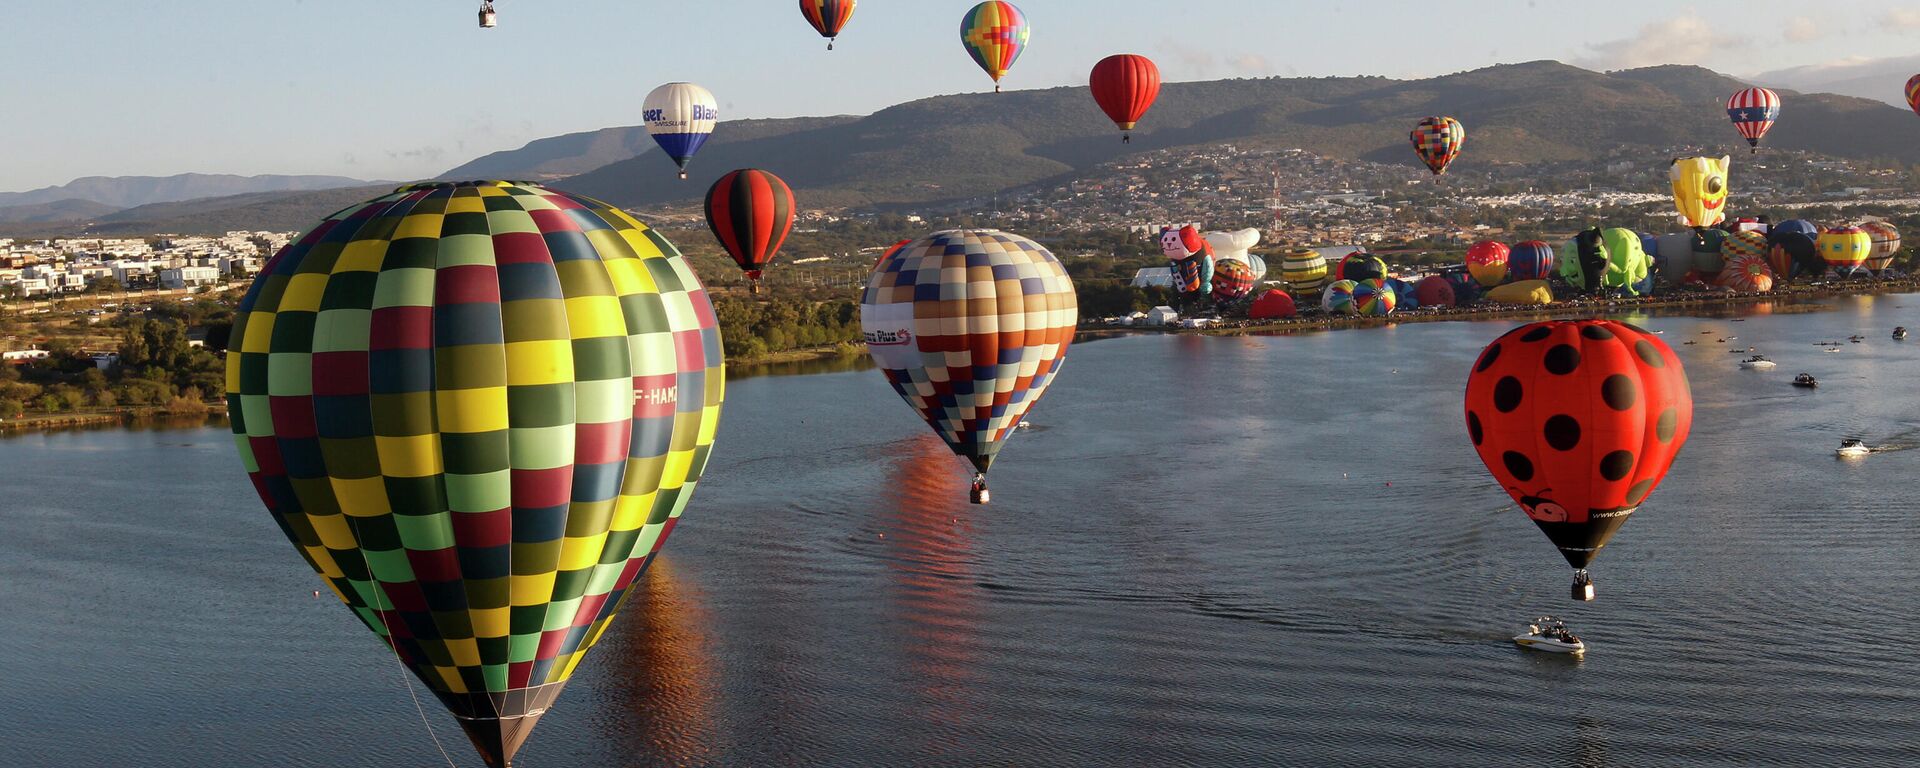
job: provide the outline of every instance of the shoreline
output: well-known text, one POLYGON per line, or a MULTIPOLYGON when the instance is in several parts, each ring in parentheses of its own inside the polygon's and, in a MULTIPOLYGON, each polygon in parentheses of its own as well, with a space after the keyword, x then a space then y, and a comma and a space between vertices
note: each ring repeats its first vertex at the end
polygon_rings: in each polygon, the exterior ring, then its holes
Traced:
POLYGON ((170 420, 207 422, 226 418, 227 410, 224 404, 209 403, 203 412, 195 413, 170 412, 165 406, 127 406, 96 410, 55 414, 30 414, 16 419, 0 420, 0 435, 32 431, 51 431, 69 429, 114 426, 127 426, 165 422, 170 420))

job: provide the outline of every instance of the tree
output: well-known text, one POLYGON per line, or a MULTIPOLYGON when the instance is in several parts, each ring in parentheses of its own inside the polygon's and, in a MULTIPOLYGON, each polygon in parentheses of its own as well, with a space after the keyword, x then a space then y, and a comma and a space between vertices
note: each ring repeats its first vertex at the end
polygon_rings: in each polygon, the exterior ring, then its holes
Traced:
POLYGON ((8 397, 4 398, 0 398, 0 419, 18 419, 24 414, 24 406, 19 400, 8 397))
POLYGON ((111 276, 103 276, 88 283, 85 293, 113 293, 125 291, 125 286, 117 279, 111 276))

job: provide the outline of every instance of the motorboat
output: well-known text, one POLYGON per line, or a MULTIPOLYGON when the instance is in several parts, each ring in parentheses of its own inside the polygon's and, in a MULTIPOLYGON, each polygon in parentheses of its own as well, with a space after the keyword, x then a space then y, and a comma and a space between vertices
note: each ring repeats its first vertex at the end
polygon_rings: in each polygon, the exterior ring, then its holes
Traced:
POLYGON ((1893 340, 1904 340, 1907 338, 1908 332, 1904 326, 1893 328, 1892 337, 1893 340))
POLYGON ((1872 453, 1872 448, 1865 444, 1863 440, 1855 438, 1845 438, 1836 452, 1837 458, 1854 458, 1863 457, 1872 453))
POLYGON ((1514 636, 1513 641, 1522 648, 1545 652, 1578 655, 1584 654, 1586 647, 1583 641, 1568 630, 1563 621, 1549 617, 1542 617, 1529 625, 1527 633, 1514 636))
POLYGON ((1792 383, 1795 387, 1810 388, 1816 388, 1818 385, 1817 381, 1810 373, 1801 373, 1795 377, 1792 383))
POLYGON ((1032 426, 1031 422, 1027 420, 1021 420, 1016 425, 1016 429, 1025 430, 1030 429, 1032 426))
POLYGON ((1742 369, 1771 369, 1776 367, 1776 363, 1768 359, 1763 355, 1756 354, 1738 363, 1742 369))

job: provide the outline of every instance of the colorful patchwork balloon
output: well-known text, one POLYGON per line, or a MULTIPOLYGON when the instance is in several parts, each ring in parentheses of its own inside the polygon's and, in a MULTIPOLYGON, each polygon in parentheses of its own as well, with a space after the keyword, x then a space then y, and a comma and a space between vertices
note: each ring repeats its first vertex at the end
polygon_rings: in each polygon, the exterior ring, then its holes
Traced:
POLYGON ((1410 133, 1410 140, 1418 156, 1434 175, 1441 175, 1460 153, 1464 143, 1465 131, 1462 123, 1450 117, 1440 116, 1423 118, 1410 133))
POLYGON ((1764 261, 1767 251, 1766 237, 1758 232, 1748 231, 1738 231, 1727 234, 1720 242, 1719 252, 1725 263, 1729 263, 1737 259, 1748 258, 1764 261))
POLYGON ((960 33, 963 45, 974 60, 995 82, 995 93, 1000 91, 1000 82, 1027 46, 1030 38, 1030 28, 1023 13, 1012 4, 1003 0, 989 0, 978 4, 968 11, 961 22, 960 33))
POLYGON ((463 182, 414 185, 336 213, 269 259, 237 309, 227 361, 228 403, 238 453, 260 497, 281 529, 332 591, 455 716, 490 767, 506 765, 616 613, 679 520, 708 461, 725 389, 722 343, 707 295, 688 264, 666 239, 614 206, 525 182, 463 182))
POLYGON ((1073 284, 1053 254, 1028 238, 995 230, 945 230, 920 238, 888 257, 871 276, 862 299, 861 322, 869 352, 894 389, 953 449, 984 476, 1021 419, 1049 388, 1072 339, 1077 321, 1077 302, 1073 284))
POLYGON ((1357 281, 1349 280, 1337 280, 1327 285, 1324 291, 1322 299, 1322 308, 1327 312, 1351 314, 1356 312, 1354 293, 1357 285, 1357 281))
POLYGON ((799 0, 800 11, 808 22, 821 36, 829 39, 828 51, 832 51, 838 35, 853 14, 857 0, 799 0))
POLYGON ((1254 287, 1256 279, 1252 269, 1244 262, 1237 259, 1220 259, 1215 262, 1215 268, 1211 279, 1212 295, 1217 303, 1226 304, 1246 296, 1254 287))
POLYGON ((1369 279, 1356 282, 1352 289, 1352 299, 1353 311, 1361 315, 1386 316, 1393 312, 1397 304, 1397 295, 1391 286, 1381 279, 1369 279))
POLYGON ((1692 397, 1681 361, 1659 338, 1637 327, 1607 320, 1562 320, 1533 323, 1508 332, 1483 350, 1468 378, 1465 400, 1466 427, 1473 447, 1498 483, 1551 540, 1577 573, 1576 587, 1584 581, 1586 567, 1662 481, 1687 438, 1693 419, 1692 397))

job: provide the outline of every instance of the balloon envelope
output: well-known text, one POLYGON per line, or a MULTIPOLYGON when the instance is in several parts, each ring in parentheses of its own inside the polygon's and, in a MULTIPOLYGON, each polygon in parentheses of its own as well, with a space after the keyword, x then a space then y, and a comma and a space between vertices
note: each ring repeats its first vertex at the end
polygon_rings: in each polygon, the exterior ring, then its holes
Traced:
POLYGON ((1146 57, 1133 54, 1120 54, 1107 57, 1096 64, 1090 75, 1090 88, 1097 104, 1121 131, 1130 131, 1154 103, 1160 88, 1160 74, 1156 64, 1146 57))
POLYGON ((1742 255, 1730 259, 1720 274, 1720 284, 1731 290, 1746 292, 1766 292, 1772 289, 1774 282, 1774 277, 1765 257, 1742 255))
POLYGON ((1283 280, 1299 291, 1317 291, 1326 283, 1328 275, 1328 265, 1323 255, 1316 250, 1301 248, 1288 251, 1283 255, 1281 264, 1283 280))
POLYGON ((650 135, 681 171, 682 179, 688 163, 715 130, 718 118, 717 102, 710 91, 693 83, 677 82, 662 85, 650 92, 643 103, 643 119, 650 135))
POLYGON ((1554 250, 1549 244, 1538 240, 1531 240, 1514 245, 1511 250, 1508 263, 1509 278, 1517 281, 1522 280, 1544 279, 1553 275, 1554 261, 1554 250))
POLYGON ((1387 278, 1387 266, 1383 260, 1363 251, 1357 251, 1347 255, 1341 259, 1335 272, 1335 279, 1355 281, 1387 278))
POLYGON ((1827 267, 1836 271, 1863 266, 1872 249, 1872 237, 1859 227, 1841 226, 1825 230, 1817 239, 1816 244, 1827 267))
POLYGON ((606 627, 679 520, 707 463, 725 390, 721 340, 708 297, 686 261, 661 234, 605 203, 525 182, 415 184, 335 214, 269 260, 238 307, 228 359, 228 397, 238 452, 261 498, 283 531, 333 592, 456 717, 490 766, 506 764, 606 627))
POLYGON ((772 259, 791 231, 795 209, 792 192, 785 182, 771 173, 756 169, 744 169, 725 174, 710 187, 705 200, 705 214, 709 227, 722 247, 751 280, 759 280, 762 270, 772 259))
POLYGON ((1295 302, 1291 296, 1284 291, 1276 289, 1269 289, 1258 296, 1249 308, 1249 317, 1253 319, 1281 319, 1294 317, 1297 311, 1295 302))
POLYGON ((1500 304, 1519 305, 1544 305, 1552 303, 1553 296, 1547 280, 1519 281, 1496 287, 1486 293, 1487 300, 1500 304))
POLYGON ((1354 302, 1354 293, 1357 283, 1351 280, 1337 280, 1327 285, 1322 298, 1322 308, 1329 312, 1350 314, 1357 311, 1354 302))
POLYGON ((1429 275, 1418 282, 1415 286, 1415 296, 1419 306, 1432 306, 1451 307, 1456 305, 1456 299, 1452 285, 1445 277, 1438 275, 1429 275))
POLYGON ((1756 147, 1760 141, 1773 126, 1781 111, 1781 101, 1778 95, 1769 89, 1756 87, 1742 90, 1730 97, 1726 105, 1728 116, 1740 134, 1752 147, 1756 147))
POLYGON ((1681 362, 1659 338, 1631 325, 1604 320, 1565 320, 1533 323, 1508 332, 1485 349, 1473 368, 1466 387, 1465 413, 1470 442, 1499 485, 1546 534, 1573 567, 1584 569, 1663 479, 1687 437, 1693 418, 1692 400, 1681 362))
POLYGON ((1471 245, 1464 260, 1468 271, 1481 286, 1490 288, 1504 282, 1507 277, 1510 250, 1507 245, 1492 241, 1484 241, 1471 245))
POLYGON ((1356 282, 1352 290, 1352 300, 1355 312, 1362 315, 1385 316, 1392 313, 1397 305, 1397 296, 1393 289, 1383 279, 1369 279, 1356 282))
POLYGON ((1725 204, 1728 192, 1728 175, 1731 158, 1723 156, 1719 158, 1694 157, 1675 159, 1670 167, 1670 180, 1676 208, 1690 227, 1712 227, 1725 219, 1725 204))
POLYGON ((1019 421, 1049 388, 1072 339, 1077 321, 1077 301, 1072 282, 1051 252, 1028 238, 995 230, 946 230, 916 240, 889 256, 870 277, 861 305, 861 322, 869 352, 894 389, 955 451, 979 471, 986 472, 1019 421))
POLYGON ((1423 118, 1411 132, 1410 139, 1417 155, 1434 175, 1441 175, 1460 153, 1464 143, 1465 130, 1462 124, 1453 118, 1444 116, 1423 118))
POLYGON ((1212 281, 1212 294, 1216 302, 1225 303, 1244 297, 1253 289, 1256 279, 1251 268, 1245 262, 1235 259, 1223 259, 1216 261, 1212 281))
POLYGON ((960 33, 963 45, 976 64, 992 78, 999 90, 998 84, 1026 48, 1030 37, 1030 29, 1023 13, 1011 3, 1000 0, 987 0, 976 5, 966 13, 961 22, 960 33))
POLYGON ((1897 229, 1887 222, 1876 220, 1869 220, 1861 224, 1860 228, 1868 233, 1871 238, 1872 246, 1865 266, 1877 273, 1890 269, 1894 258, 1901 247, 1901 236, 1897 229))

